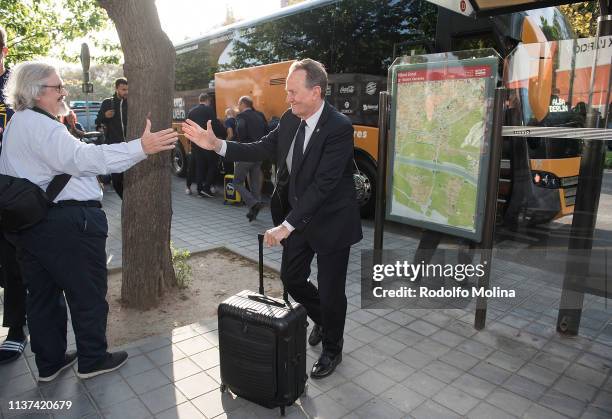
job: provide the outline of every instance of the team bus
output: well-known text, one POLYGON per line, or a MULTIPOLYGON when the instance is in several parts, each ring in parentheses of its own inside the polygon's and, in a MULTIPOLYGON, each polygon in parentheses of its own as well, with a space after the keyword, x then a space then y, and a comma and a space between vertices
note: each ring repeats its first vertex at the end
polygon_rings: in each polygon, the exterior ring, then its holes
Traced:
MULTIPOLYGON (((279 10, 263 18, 238 23, 217 29, 202 37, 176 45, 176 84, 174 100, 174 121, 180 122, 189 108, 196 104, 199 93, 206 92, 214 94, 217 116, 223 118, 226 107, 235 106, 241 95, 252 95, 256 107, 270 120, 278 118, 286 108, 284 87, 287 70, 293 60, 307 57, 323 62, 329 74, 329 85, 326 93, 328 101, 352 120, 354 127, 355 157, 358 168, 369 180, 369 186, 360 201, 363 216, 370 216, 374 210, 378 140, 378 92, 386 89, 388 69, 397 56, 492 47, 504 58, 520 43, 572 38, 572 32, 558 8, 548 8, 477 20, 459 15, 423 0, 313 0, 279 10)), ((508 147, 504 156, 504 178, 500 189, 499 210, 507 208, 511 199, 513 171, 512 147, 508 147)), ((577 150, 549 148, 544 144, 535 146, 538 159, 554 161, 577 157, 577 150)), ((185 171, 185 163, 190 146, 183 137, 173 155, 173 170, 180 175, 185 171)), ((578 174, 578 166, 574 164, 569 172, 565 171, 562 176, 578 174)), ((555 209, 549 219, 562 215, 560 207, 555 209)), ((554 162, 546 166, 553 174, 556 166, 554 162)), ((530 143, 544 142, 530 137, 530 143)), ((526 166, 531 162, 518 159, 526 166)))

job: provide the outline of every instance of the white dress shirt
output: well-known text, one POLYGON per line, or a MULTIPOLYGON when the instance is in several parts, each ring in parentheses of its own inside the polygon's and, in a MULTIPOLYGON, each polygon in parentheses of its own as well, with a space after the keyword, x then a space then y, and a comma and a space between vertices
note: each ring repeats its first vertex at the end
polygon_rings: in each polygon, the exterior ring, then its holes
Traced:
MULTIPOLYGON (((305 120, 306 124, 305 127, 305 136, 304 140, 303 151, 305 151, 316 126, 319 120, 324 108, 325 103, 324 100, 320 107, 315 113, 305 120)), ((286 163, 290 174, 291 172, 291 161, 293 156, 293 152, 295 141, 295 135, 294 138, 286 158, 286 163)), ((224 158, 227 150, 227 142, 224 140, 222 140, 222 145, 220 150, 218 154, 224 158)), ((291 232, 295 229, 292 225, 285 220, 282 224, 284 226, 291 232)))
POLYGON ((40 113, 29 109, 15 113, 4 132, 2 152, 0 156, 0 173, 29 180, 45 190, 55 175, 67 173, 73 176, 54 201, 69 200, 85 201, 102 199, 102 191, 96 177, 101 174, 120 173, 146 158, 140 139, 124 143, 98 146, 81 142, 70 134, 64 124, 40 113))

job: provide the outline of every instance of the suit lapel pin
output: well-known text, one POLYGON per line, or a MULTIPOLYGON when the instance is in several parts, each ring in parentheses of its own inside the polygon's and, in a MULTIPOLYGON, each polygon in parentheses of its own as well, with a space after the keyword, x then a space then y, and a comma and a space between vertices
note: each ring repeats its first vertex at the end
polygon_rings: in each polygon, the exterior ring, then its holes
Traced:
POLYGON ((320 128, 317 128, 315 132, 318 133, 320 130, 320 128))

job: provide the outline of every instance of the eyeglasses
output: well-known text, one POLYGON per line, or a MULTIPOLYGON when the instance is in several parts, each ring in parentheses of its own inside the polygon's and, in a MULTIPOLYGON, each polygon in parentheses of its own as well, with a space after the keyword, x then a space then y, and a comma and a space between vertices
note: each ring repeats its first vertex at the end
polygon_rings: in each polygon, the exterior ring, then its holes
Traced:
POLYGON ((59 85, 42 85, 42 87, 53 88, 59 93, 63 92, 61 91, 67 89, 61 84, 57 84, 59 85))

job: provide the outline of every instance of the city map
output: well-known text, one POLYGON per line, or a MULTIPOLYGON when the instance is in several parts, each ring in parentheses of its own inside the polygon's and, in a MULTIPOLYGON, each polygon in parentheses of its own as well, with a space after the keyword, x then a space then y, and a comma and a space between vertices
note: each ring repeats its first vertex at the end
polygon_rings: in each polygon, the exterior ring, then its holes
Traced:
POLYGON ((482 65, 469 67, 463 66, 397 71, 395 87, 396 99, 393 156, 390 215, 413 220, 426 222, 475 233, 478 225, 479 182, 485 139, 488 134, 485 129, 490 110, 488 106, 491 66, 482 65))

